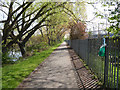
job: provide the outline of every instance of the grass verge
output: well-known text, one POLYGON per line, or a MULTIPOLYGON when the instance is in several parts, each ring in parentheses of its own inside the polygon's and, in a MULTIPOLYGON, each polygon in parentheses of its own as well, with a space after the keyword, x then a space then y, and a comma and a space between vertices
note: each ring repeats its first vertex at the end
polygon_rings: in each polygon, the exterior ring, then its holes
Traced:
POLYGON ((48 49, 44 51, 40 52, 35 52, 35 55, 27 58, 24 60, 22 60, 18 62, 15 64, 9 65, 5 65, 7 66, 2 67, 2 88, 16 88, 29 74, 33 71, 34 71, 35 68, 39 66, 38 65, 48 57, 61 43, 60 42, 59 44, 52 46, 48 49))

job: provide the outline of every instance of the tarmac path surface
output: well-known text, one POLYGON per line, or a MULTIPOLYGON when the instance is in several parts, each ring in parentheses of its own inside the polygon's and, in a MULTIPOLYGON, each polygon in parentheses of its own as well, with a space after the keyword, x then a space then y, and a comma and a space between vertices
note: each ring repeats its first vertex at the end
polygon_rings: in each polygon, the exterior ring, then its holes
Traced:
POLYGON ((67 47, 66 42, 64 42, 54 51, 53 52, 42 64, 40 67, 41 68, 38 68, 36 72, 31 74, 30 76, 23 81, 19 87, 20 88, 78 88, 78 86, 76 76, 75 69, 71 61, 69 52, 67 47))

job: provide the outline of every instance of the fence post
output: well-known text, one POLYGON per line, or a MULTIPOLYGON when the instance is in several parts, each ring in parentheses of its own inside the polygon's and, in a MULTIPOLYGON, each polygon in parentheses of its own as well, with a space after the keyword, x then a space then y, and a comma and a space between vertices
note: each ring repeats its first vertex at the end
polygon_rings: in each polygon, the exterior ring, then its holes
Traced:
POLYGON ((73 40, 71 40, 71 48, 73 48, 73 40))
POLYGON ((79 38, 77 41, 77 53, 79 56, 79 38))
POLYGON ((70 48, 71 46, 71 40, 69 40, 70 42, 70 48))
POLYGON ((78 54, 80 57, 80 52, 79 54, 80 50, 80 40, 78 40, 78 54))
POLYGON ((108 86, 108 72, 109 60, 109 51, 108 50, 109 38, 105 38, 106 42, 105 51, 105 60, 104 73, 104 85, 105 87, 108 86))
POLYGON ((89 65, 89 39, 87 39, 87 65, 89 65))

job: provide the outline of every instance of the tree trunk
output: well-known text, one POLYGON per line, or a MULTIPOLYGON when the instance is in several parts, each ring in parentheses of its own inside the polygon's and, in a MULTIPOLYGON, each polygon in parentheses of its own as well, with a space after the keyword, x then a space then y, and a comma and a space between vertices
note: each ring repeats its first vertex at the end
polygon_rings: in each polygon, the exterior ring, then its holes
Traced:
POLYGON ((41 33, 43 39, 43 33, 41 28, 39 28, 39 29, 41 33))
POLYGON ((23 57, 24 57, 26 52, 25 53, 24 45, 20 43, 18 43, 20 49, 23 57))
POLYGON ((48 35, 48 44, 51 45, 50 42, 51 41, 48 35))
POLYGON ((2 54, 5 54, 7 52, 7 48, 6 47, 2 47, 2 54))

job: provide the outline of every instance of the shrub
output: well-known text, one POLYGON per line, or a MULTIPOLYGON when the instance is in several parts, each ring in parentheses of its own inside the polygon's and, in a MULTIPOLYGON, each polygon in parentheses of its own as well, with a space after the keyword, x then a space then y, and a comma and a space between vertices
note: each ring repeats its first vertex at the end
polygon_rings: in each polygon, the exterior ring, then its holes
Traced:
POLYGON ((76 39, 84 39, 88 38, 88 34, 85 32, 86 26, 83 22, 79 22, 71 21, 73 22, 69 22, 69 26, 67 27, 71 30, 70 33, 70 38, 71 40, 76 39))

